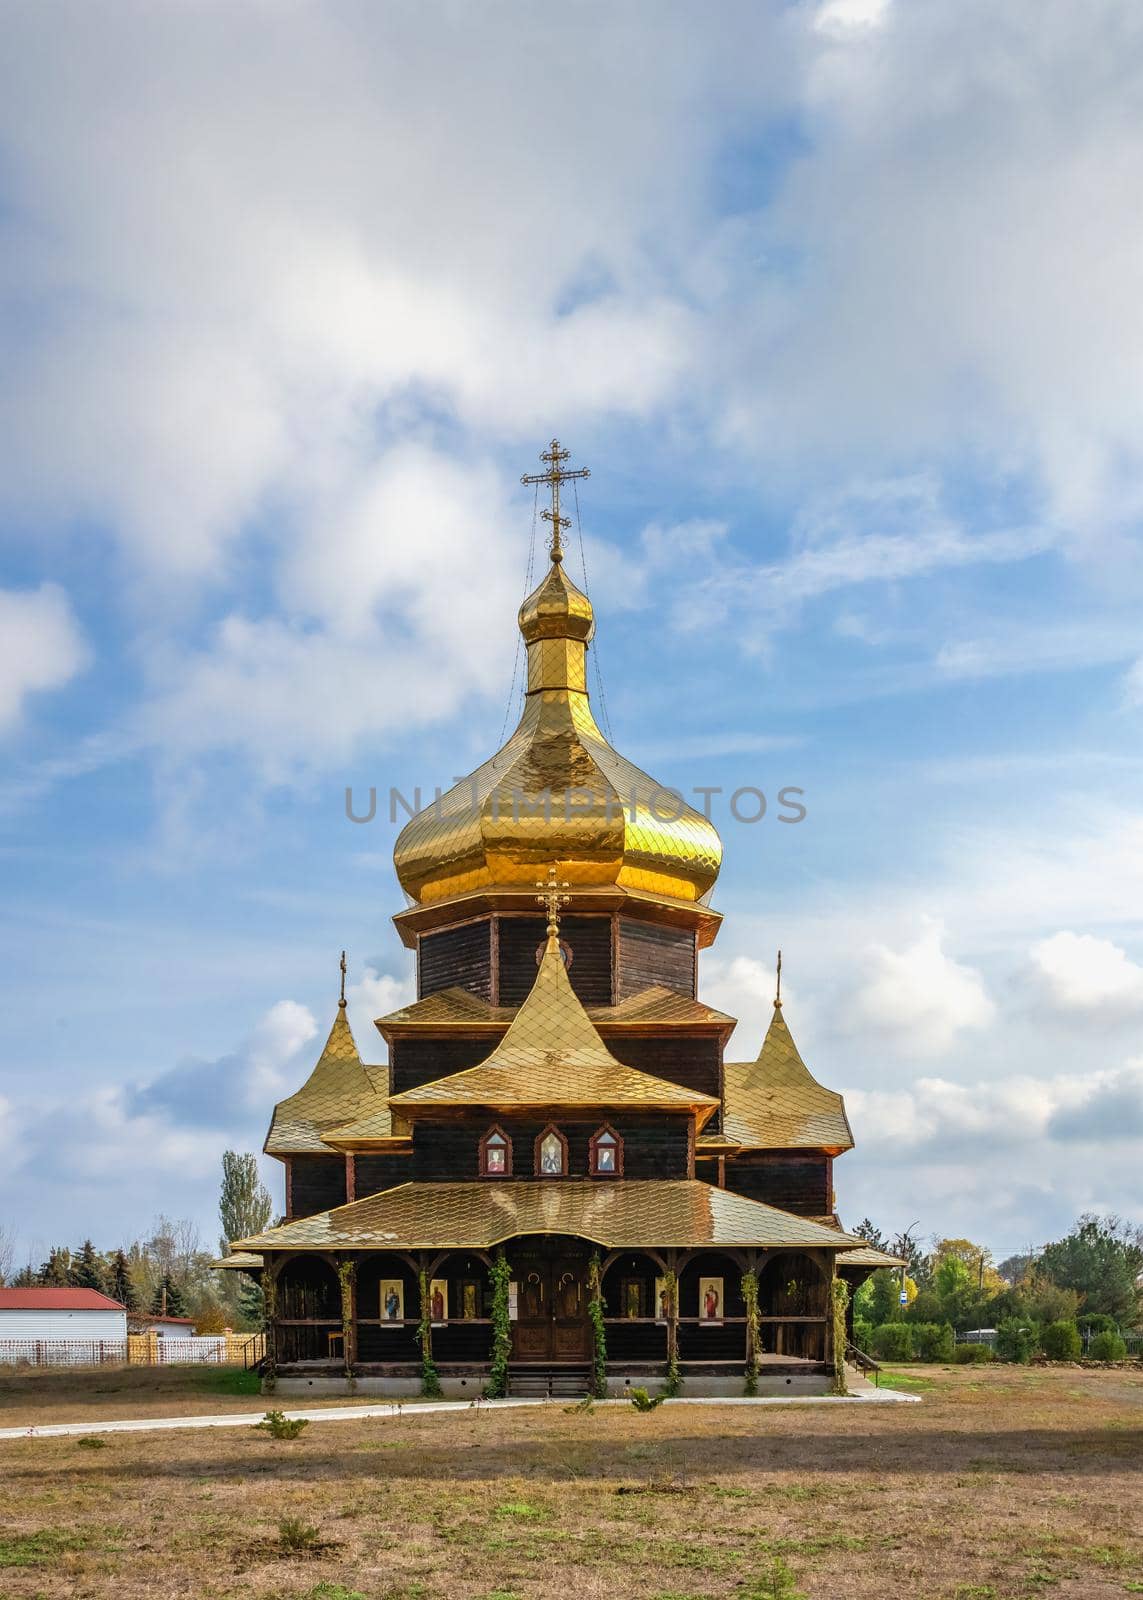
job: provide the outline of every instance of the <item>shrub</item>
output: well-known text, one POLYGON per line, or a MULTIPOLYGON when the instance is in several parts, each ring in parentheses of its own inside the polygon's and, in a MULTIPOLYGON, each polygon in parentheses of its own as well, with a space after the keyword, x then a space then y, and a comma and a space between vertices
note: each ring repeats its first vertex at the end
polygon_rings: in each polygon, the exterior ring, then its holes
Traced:
POLYGON ((865 1318, 858 1317, 854 1319, 853 1343, 863 1352, 869 1354, 874 1330, 873 1324, 865 1318))
POLYGON ((324 1542, 317 1527, 305 1523, 298 1519, 289 1518, 279 1521, 279 1536, 278 1543, 283 1551, 294 1553, 310 1552, 322 1548, 324 1542))
POLYGON ((955 1347, 955 1338, 951 1323, 934 1323, 914 1324, 912 1328, 913 1336, 913 1346, 916 1358, 923 1361, 947 1362, 952 1360, 955 1347))
POLYGON ((1044 1328, 1042 1336, 1042 1347, 1045 1354, 1050 1360, 1063 1361, 1073 1361, 1079 1359, 1081 1353, 1082 1345, 1078 1328, 1074 1319, 1061 1319, 1052 1322, 1044 1328))
POLYGON ((307 1420, 302 1418, 288 1419, 281 1410, 271 1410, 266 1413, 263 1421, 255 1425, 258 1430, 268 1432, 274 1439, 291 1440, 299 1436, 308 1424, 307 1420))
POLYGON ((914 1349, 913 1344, 914 1326, 904 1323, 886 1323, 874 1329, 872 1337, 872 1354, 879 1359, 890 1361, 908 1361, 913 1357, 914 1349))
POLYGON ((1092 1338, 1088 1350, 1089 1359, 1099 1361, 1116 1361, 1124 1359, 1127 1353, 1126 1343, 1118 1332, 1106 1330, 1098 1333, 1092 1338))
POLYGON ((661 1392, 652 1397, 645 1388, 638 1387, 630 1390, 630 1401, 638 1412, 650 1412, 660 1405, 665 1397, 661 1392))
POLYGON ((1026 1365, 1039 1346, 1039 1330, 1029 1323, 1019 1318, 1010 1318, 1000 1322, 997 1329, 996 1354, 1002 1359, 1026 1365))
POLYGON ((955 1346, 952 1359, 957 1364, 982 1364, 990 1362, 995 1358, 991 1346, 985 1343, 967 1342, 955 1346))
POLYGON ((1101 1313, 1087 1313, 1077 1318, 1077 1325, 1081 1332, 1081 1337, 1085 1333, 1094 1334, 1105 1332, 1119 1333, 1118 1326, 1111 1316, 1101 1313))

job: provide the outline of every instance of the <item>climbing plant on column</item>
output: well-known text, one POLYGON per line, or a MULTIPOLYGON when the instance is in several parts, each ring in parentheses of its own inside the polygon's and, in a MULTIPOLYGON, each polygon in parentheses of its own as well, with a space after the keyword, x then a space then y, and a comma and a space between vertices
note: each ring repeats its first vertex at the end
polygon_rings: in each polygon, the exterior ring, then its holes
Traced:
POLYGON ((682 1386, 682 1380, 679 1368, 678 1351, 678 1285, 677 1276, 673 1270, 667 1269, 663 1281, 667 1304, 667 1355, 666 1376, 662 1393, 669 1397, 677 1396, 682 1386))
POLYGON ((589 1314, 593 1336, 593 1364, 591 1392, 595 1398, 607 1398, 607 1359, 604 1311, 601 1288, 601 1265, 599 1253, 595 1251, 591 1255, 588 1274, 589 1314))
POLYGON ((510 1267, 502 1248, 497 1251, 490 1272, 492 1299, 491 1311, 492 1333, 490 1371, 484 1390, 485 1398, 506 1398, 508 1391, 511 1332, 509 1310, 510 1267))
POLYGON ((832 1285, 833 1334, 833 1379, 830 1391, 837 1396, 848 1394, 845 1371, 845 1355, 847 1339, 846 1316, 849 1300, 849 1289, 844 1280, 834 1277, 832 1285))
POLYGON ((742 1274, 741 1288, 746 1310, 746 1326, 747 1356, 745 1380, 745 1392, 749 1397, 757 1394, 760 1360, 759 1285, 757 1271, 749 1269, 742 1274))
POLYGON ((421 1395, 427 1398, 438 1397, 443 1393, 438 1372, 432 1357, 431 1318, 431 1308, 429 1298, 429 1285, 427 1272, 422 1268, 419 1274, 420 1318, 418 1329, 421 1351, 421 1395))

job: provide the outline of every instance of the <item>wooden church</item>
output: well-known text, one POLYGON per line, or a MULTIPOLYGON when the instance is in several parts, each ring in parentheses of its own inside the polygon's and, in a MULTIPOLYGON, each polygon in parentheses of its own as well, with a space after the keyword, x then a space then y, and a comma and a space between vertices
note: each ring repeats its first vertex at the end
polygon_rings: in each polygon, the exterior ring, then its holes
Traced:
POLYGON ((698 998, 699 955, 715 940, 722 919, 709 903, 722 858, 714 825, 619 755, 597 726, 588 697, 586 656, 594 630, 593 607, 564 570, 560 497, 567 455, 555 440, 542 457, 551 531, 548 571, 518 613, 528 662, 520 724, 497 754, 403 828, 393 860, 409 904, 393 920, 416 960, 417 1000, 375 1023, 388 1048, 388 1065, 365 1065, 347 1021, 344 989, 327 1043, 305 1084, 275 1108, 264 1150, 284 1163, 286 1207, 283 1223, 235 1246, 225 1266, 263 1275, 269 1328, 267 1382, 285 1393, 352 1388, 390 1394, 620 1394, 634 1386, 695 1394, 818 1391, 844 1384, 846 1290, 890 1260, 842 1230, 834 1209, 833 1161, 854 1144, 841 1096, 819 1085, 799 1057, 778 999, 756 1060, 723 1060, 735 1020, 698 998))

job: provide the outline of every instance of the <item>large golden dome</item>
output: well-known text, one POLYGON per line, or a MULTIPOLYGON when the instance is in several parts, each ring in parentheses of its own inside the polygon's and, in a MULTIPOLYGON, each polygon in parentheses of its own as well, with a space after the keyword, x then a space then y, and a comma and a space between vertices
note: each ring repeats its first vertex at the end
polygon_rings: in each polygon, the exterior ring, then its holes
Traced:
POLYGON ((697 902, 713 887, 721 861, 721 841, 712 823, 611 748, 594 720, 586 686, 586 649, 595 629, 591 601, 566 577, 558 541, 553 541, 551 564, 541 583, 522 605, 518 618, 528 655, 526 701, 516 730, 498 753, 408 823, 397 840, 393 859, 399 880, 410 898, 423 905, 482 890, 531 888, 552 863, 574 890, 612 885, 675 901, 697 902))

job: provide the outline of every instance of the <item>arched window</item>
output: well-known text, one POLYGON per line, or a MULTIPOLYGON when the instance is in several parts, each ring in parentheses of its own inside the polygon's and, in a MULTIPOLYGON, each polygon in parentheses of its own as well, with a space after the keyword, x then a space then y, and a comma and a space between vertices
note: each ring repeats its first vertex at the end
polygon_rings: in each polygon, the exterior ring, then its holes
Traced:
POLYGON ((623 1141, 611 1126, 606 1124, 594 1134, 589 1142, 589 1171, 592 1176, 618 1176, 622 1174, 623 1162, 623 1141))
POLYGON ((499 1126, 493 1126, 483 1137, 480 1142, 480 1172, 482 1176, 498 1177, 512 1175, 512 1141, 499 1126))
POLYGON ((567 1141, 563 1134, 552 1125, 548 1125, 537 1137, 535 1144, 535 1170, 537 1175, 545 1177, 566 1176, 568 1167, 568 1150, 567 1141))

